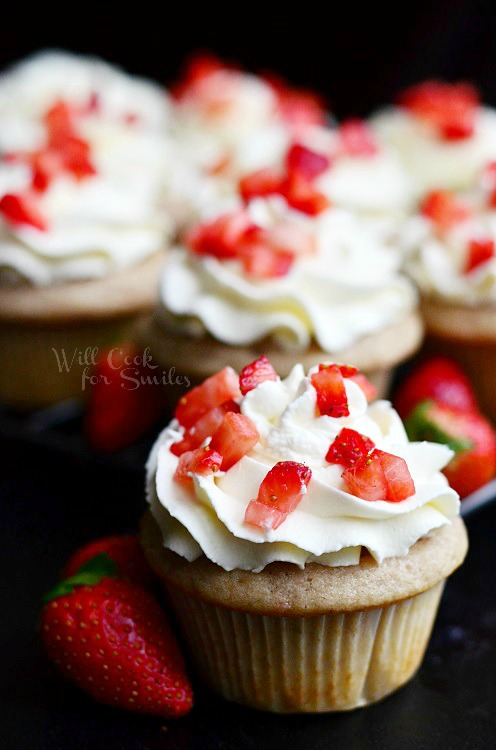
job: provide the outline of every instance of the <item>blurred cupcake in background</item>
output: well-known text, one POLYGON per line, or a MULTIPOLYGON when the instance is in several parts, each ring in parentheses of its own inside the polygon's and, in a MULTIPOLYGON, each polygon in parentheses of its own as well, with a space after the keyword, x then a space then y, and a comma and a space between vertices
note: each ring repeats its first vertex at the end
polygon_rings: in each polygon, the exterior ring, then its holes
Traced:
POLYGON ((306 368, 331 355, 334 360, 352 363, 363 370, 382 394, 385 390, 393 367, 411 355, 420 344, 422 332, 414 286, 399 272, 400 254, 380 239, 360 218, 343 209, 333 208, 308 175, 301 175, 301 165, 288 161, 285 172, 276 177, 271 170, 258 172, 241 181, 242 207, 200 223, 185 235, 184 242, 172 252, 162 275, 159 306, 153 322, 144 330, 143 339, 161 365, 175 368, 194 382, 206 378, 227 363, 237 368, 264 351, 282 376, 288 373, 296 352, 306 368))
POLYGON ((436 189, 463 190, 470 188, 481 169, 491 159, 496 158, 496 112, 481 103, 478 91, 468 83, 447 83, 439 81, 426 81, 404 91, 398 98, 394 106, 387 108, 371 119, 371 124, 380 143, 396 152, 415 181, 418 197, 436 189))
POLYGON ((170 137, 170 106, 166 93, 151 83, 130 76, 99 60, 56 51, 41 53, 11 68, 0 77, 0 337, 3 362, 0 371, 0 400, 26 408, 81 394, 81 368, 77 366, 78 352, 108 344, 126 335, 137 318, 152 308, 156 296, 159 273, 173 231, 164 196, 164 178, 174 157, 170 137), (58 366, 63 350, 73 363, 68 372, 58 366))
POLYGON ((405 229, 405 240, 410 252, 406 268, 420 290, 421 308, 425 323, 429 347, 453 357, 464 367, 473 382, 483 411, 496 420, 496 408, 494 398, 494 374, 496 370, 496 211, 493 204, 493 198, 496 187, 496 169, 485 170, 480 190, 473 190, 468 201, 448 191, 435 191, 425 198, 416 217, 412 218, 405 229))

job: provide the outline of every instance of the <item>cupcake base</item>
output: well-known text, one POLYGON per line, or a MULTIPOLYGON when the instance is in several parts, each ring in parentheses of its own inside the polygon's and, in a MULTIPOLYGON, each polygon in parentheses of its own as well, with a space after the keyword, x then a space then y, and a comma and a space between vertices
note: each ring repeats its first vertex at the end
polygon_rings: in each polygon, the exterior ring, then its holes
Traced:
POLYGON ((351 710, 380 700, 407 682, 420 666, 429 638, 446 578, 462 561, 468 549, 464 523, 459 519, 417 542, 406 557, 389 559, 378 565, 369 555, 363 555, 359 566, 332 568, 311 564, 302 570, 288 563, 274 563, 258 574, 238 570, 227 572, 202 557, 192 563, 163 548, 160 530, 149 513, 143 520, 142 541, 148 558, 163 584, 184 636, 191 658, 199 673, 208 684, 227 699, 260 709, 286 713, 323 712, 351 710))
POLYGON ((155 360, 167 368, 174 367, 177 372, 188 377, 192 384, 199 383, 228 364, 239 371, 248 363, 259 357, 261 353, 265 353, 281 377, 288 375, 295 361, 301 362, 306 370, 320 362, 332 360, 357 366, 373 383, 380 398, 387 393, 394 367, 415 353, 421 343, 423 332, 420 316, 414 311, 397 323, 379 332, 364 337, 348 348, 338 352, 326 353, 316 345, 303 352, 286 351, 277 347, 269 340, 260 341, 248 346, 229 346, 208 335, 187 338, 182 334, 172 331, 166 322, 157 314, 140 329, 139 338, 142 345, 149 347, 155 360))

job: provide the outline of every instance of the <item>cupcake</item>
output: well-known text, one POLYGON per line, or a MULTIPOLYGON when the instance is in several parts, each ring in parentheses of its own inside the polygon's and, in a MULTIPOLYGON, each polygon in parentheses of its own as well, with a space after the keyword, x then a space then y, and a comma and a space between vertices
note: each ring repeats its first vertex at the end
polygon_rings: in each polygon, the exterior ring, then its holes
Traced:
POLYGON ((170 108, 164 93, 152 84, 132 77, 98 60, 57 52, 40 53, 4 73, 0 80, 0 337, 3 359, 0 378, 0 400, 20 406, 41 405, 81 393, 81 368, 77 363, 79 354, 126 335, 135 320, 153 307, 159 273, 173 228, 164 203, 163 184, 172 151, 168 134, 170 108), (58 365, 63 354, 73 362, 69 371, 58 365))
POLYGON ((436 189, 463 190, 469 188, 485 163, 496 156, 496 112, 481 104, 478 93, 471 85, 463 83, 453 84, 434 81, 427 81, 408 89, 399 96, 396 105, 379 113, 371 119, 371 124, 380 142, 397 153, 413 179, 419 196, 436 189))
POLYGON ((277 187, 270 183, 273 174, 257 173, 242 182, 242 193, 247 205, 197 225, 171 254, 161 280, 160 299, 155 318, 142 337, 158 361, 197 382, 219 370, 226 361, 238 368, 264 350, 282 375, 288 375, 296 353, 307 368, 329 355, 338 361, 351 361, 364 370, 381 393, 385 391, 393 367, 411 355, 419 346, 422 331, 413 285, 399 273, 400 256, 360 219, 345 210, 329 207, 329 200, 310 183, 292 176, 277 187), (278 193, 269 196, 265 177, 278 193))
POLYGON ((437 191, 428 195, 423 202, 418 216, 410 220, 405 228, 404 239, 410 253, 406 268, 420 290, 422 312, 428 336, 427 344, 430 349, 447 354, 457 360, 468 373, 477 392, 482 411, 496 421, 496 406, 494 400, 494 375, 496 364, 496 213, 491 203, 496 181, 492 189, 488 186, 491 170, 484 177, 485 190, 473 191, 470 202, 446 191, 437 191))
POLYGON ((446 578, 460 565, 467 551, 467 537, 459 513, 459 498, 440 471, 453 454, 445 445, 409 442, 399 417, 387 401, 367 402, 368 383, 356 368, 324 362, 307 373, 297 364, 283 381, 265 356, 236 373, 228 366, 181 399, 173 420, 156 441, 147 464, 147 484, 150 509, 142 524, 142 542, 148 559, 164 585, 198 674, 226 699, 275 712, 315 712, 349 710, 378 701, 408 681, 421 664, 446 578))

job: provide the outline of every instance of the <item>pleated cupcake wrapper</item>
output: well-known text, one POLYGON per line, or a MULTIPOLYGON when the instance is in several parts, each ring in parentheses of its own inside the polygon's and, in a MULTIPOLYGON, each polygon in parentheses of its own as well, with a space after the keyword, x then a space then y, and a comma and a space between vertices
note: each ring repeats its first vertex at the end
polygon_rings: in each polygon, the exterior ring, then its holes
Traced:
POLYGON ((133 326, 136 319, 134 317, 107 320, 90 324, 69 326, 24 326, 12 324, 0 324, 0 401, 18 408, 25 409, 43 406, 73 397, 81 399, 88 394, 89 382, 83 391, 83 374, 87 365, 78 363, 78 353, 84 355, 87 350, 100 350, 105 347, 117 344, 132 334, 133 326), (69 363, 75 350, 76 354, 70 370, 60 369, 54 349, 61 357, 64 349, 69 363))
POLYGON ((183 631, 193 664, 204 681, 227 699, 256 708, 278 712, 322 712, 350 710, 380 700, 408 681, 420 666, 431 632, 445 581, 443 580, 430 589, 413 597, 385 607, 355 612, 337 612, 313 616, 277 617, 231 610, 203 601, 165 584, 170 600, 183 631))

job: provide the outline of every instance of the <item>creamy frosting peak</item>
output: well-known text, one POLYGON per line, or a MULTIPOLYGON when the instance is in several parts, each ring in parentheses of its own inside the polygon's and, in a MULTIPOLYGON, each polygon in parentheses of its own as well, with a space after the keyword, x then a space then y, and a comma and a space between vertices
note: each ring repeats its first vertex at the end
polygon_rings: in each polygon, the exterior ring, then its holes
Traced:
POLYGON ((241 399, 241 412, 252 420, 261 435, 255 447, 228 471, 206 476, 193 475, 193 486, 188 488, 172 480, 178 461, 168 448, 179 439, 183 430, 175 420, 160 435, 151 453, 147 467, 148 499, 163 536, 164 545, 191 561, 203 554, 226 570, 238 568, 257 572, 273 561, 287 561, 303 567, 308 561, 326 565, 347 565, 359 563, 361 547, 367 548, 379 564, 386 557, 405 555, 412 544, 432 530, 448 523, 459 511, 459 499, 440 472, 452 455, 450 449, 440 444, 408 442, 401 420, 387 401, 377 401, 369 406, 360 387, 350 379, 345 380, 350 416, 338 418, 317 415, 315 390, 300 365, 296 365, 285 380, 263 382, 241 399), (375 446, 405 460, 415 485, 415 494, 401 502, 367 501, 350 494, 341 476, 344 467, 325 461, 328 448, 343 427, 352 428, 373 440, 375 446), (245 511, 250 500, 256 498, 262 480, 277 462, 289 460, 306 464, 313 472, 307 491, 295 509, 277 529, 262 529, 245 522, 245 511))

